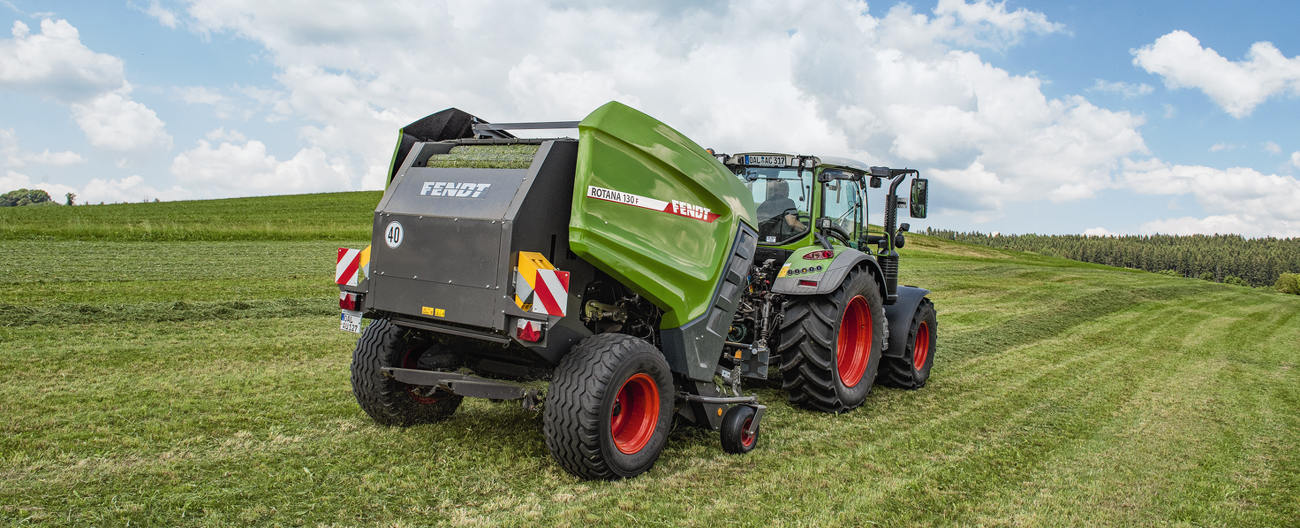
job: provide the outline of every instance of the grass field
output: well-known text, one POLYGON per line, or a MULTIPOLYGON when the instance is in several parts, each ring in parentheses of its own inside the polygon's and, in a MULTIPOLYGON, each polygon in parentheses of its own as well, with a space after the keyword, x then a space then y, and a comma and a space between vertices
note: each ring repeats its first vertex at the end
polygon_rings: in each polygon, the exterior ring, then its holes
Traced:
MULTIPOLYGON (((930 384, 917 392, 876 388, 863 408, 835 417, 789 407, 778 390, 758 391, 769 408, 759 448, 747 456, 727 456, 713 433, 678 427, 655 469, 636 479, 615 483, 578 481, 551 461, 542 438, 540 415, 509 404, 470 400, 447 422, 407 429, 377 427, 356 407, 347 377, 354 336, 338 331, 331 274, 335 247, 365 245, 323 216, 300 219, 342 242, 269 234, 229 241, 234 226, 267 224, 246 201, 242 217, 207 202, 190 202, 217 212, 207 221, 197 212, 175 238, 228 241, 131 241, 130 230, 36 230, 0 242, 7 259, 0 272, 0 518, 11 525, 132 526, 286 525, 291 526, 558 525, 777 526, 1296 526, 1300 509, 1300 297, 914 237, 904 252, 901 282, 929 287, 939 312, 939 350, 930 384)), ((171 204, 133 204, 132 218, 162 218, 147 208, 171 204)), ((364 226, 374 202, 355 206, 364 226)), ((290 196, 271 199, 293 210, 290 196)))

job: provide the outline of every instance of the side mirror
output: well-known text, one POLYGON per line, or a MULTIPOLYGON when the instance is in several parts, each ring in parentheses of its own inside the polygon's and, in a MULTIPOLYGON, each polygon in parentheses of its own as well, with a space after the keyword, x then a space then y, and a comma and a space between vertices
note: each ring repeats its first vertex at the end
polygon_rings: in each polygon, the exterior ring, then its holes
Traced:
POLYGON ((928 179, 917 178, 912 181, 910 205, 910 216, 913 218, 926 218, 927 214, 928 192, 928 179))

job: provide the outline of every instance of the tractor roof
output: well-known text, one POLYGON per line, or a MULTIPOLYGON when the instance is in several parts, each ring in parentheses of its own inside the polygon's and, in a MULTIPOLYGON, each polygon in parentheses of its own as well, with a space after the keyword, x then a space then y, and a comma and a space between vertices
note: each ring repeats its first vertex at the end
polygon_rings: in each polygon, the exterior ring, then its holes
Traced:
POLYGON ((812 160, 816 167, 848 169, 870 174, 871 170, 867 164, 848 158, 829 156, 803 156, 796 154, 768 152, 746 152, 728 156, 725 163, 729 165, 738 165, 766 167, 786 167, 797 166, 801 157, 805 160, 812 160))

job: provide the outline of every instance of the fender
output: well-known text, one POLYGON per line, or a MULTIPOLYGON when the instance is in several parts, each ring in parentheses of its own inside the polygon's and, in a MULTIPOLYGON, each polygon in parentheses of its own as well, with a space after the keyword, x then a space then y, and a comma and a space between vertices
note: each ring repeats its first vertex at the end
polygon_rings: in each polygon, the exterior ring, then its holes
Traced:
POLYGON ((873 276, 881 293, 882 299, 887 298, 882 270, 876 260, 872 255, 845 246, 833 246, 834 256, 832 260, 808 260, 804 257, 810 253, 825 250, 820 246, 811 246, 797 250, 786 260, 771 288, 771 292, 789 295, 814 295, 831 293, 838 288, 851 269, 858 266, 866 268, 873 276))
POLYGON ((885 306, 885 313, 887 318, 889 339, 887 348, 883 351, 882 356, 892 358, 903 358, 905 352, 907 337, 913 317, 922 299, 926 297, 930 291, 922 288, 910 286, 899 286, 897 291, 898 297, 897 301, 892 305, 885 306))

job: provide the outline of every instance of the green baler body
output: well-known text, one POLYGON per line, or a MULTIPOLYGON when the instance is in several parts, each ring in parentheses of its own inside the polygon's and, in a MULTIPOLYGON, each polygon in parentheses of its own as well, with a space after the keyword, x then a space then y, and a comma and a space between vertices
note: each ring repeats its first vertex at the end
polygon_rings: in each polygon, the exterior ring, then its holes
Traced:
POLYGON ((664 309, 661 328, 676 328, 704 314, 714 297, 741 222, 754 226, 755 206, 744 184, 705 149, 672 128, 643 113, 613 101, 592 112, 579 124, 579 143, 569 233, 570 250, 664 309), (666 210, 648 209, 646 204, 666 204, 666 210), (698 207, 718 216, 710 220, 698 207))

